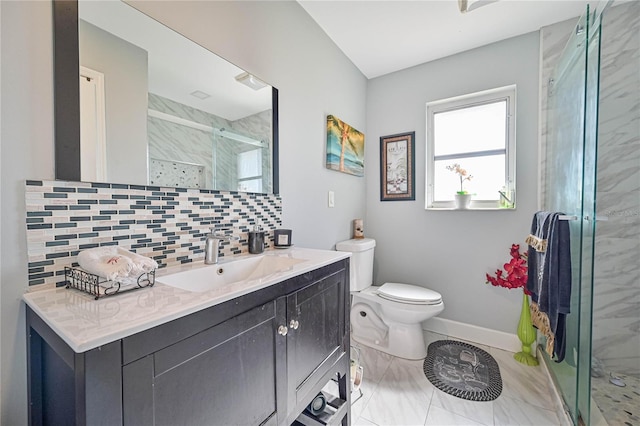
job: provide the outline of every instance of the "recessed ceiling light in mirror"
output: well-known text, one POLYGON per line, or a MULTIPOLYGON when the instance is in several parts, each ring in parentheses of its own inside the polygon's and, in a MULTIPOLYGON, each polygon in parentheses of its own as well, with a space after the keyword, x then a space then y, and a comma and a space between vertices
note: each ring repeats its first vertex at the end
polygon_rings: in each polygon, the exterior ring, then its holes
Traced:
POLYGON ((461 13, 465 13, 487 4, 496 2, 499 0, 458 0, 459 9, 461 13))
POLYGON ((193 96, 199 99, 203 100, 208 98, 212 95, 210 95, 204 92, 197 90, 196 91, 189 93, 193 96))
POLYGON ((236 81, 245 85, 255 90, 259 90, 267 86, 267 84, 257 78, 248 72, 245 72, 240 74, 235 77, 236 81))

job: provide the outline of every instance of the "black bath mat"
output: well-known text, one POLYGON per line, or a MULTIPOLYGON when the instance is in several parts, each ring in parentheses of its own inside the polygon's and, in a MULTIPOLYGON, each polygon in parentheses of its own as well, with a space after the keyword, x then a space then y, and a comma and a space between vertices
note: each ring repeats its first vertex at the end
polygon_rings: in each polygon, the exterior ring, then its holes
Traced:
POLYGON ((447 393, 460 398, 475 401, 493 401, 502 393, 502 382, 498 365, 494 358, 487 352, 470 344, 449 340, 441 340, 429 344, 428 353, 423 366, 425 375, 434 386, 447 393))

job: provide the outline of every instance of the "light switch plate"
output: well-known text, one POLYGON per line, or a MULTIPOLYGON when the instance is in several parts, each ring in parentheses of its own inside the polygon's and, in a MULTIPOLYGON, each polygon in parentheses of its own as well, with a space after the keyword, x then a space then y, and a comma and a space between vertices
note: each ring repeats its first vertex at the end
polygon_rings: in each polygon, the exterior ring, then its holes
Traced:
POLYGON ((335 207, 335 196, 334 191, 329 191, 328 194, 328 207, 331 208, 335 207))

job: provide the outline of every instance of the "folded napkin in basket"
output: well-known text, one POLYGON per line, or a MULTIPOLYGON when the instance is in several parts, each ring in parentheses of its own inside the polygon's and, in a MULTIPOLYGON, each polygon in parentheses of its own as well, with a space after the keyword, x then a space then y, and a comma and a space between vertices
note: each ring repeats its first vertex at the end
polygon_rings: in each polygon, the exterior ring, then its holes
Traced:
POLYGON ((104 278, 111 282, 105 282, 102 286, 112 287, 115 282, 125 285, 136 284, 139 276, 145 273, 151 272, 158 267, 157 263, 152 259, 137 254, 116 246, 109 246, 84 250, 79 253, 77 259, 79 266, 86 271, 104 278))

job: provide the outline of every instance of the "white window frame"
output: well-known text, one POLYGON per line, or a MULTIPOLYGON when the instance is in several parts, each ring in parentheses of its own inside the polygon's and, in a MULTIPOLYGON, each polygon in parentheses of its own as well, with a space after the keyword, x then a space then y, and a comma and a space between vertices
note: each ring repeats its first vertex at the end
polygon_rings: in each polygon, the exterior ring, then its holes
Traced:
POLYGON ((246 190, 242 189, 241 186, 243 182, 252 181, 260 181, 260 192, 263 188, 263 184, 264 184, 263 180, 262 156, 263 153, 262 148, 258 148, 250 150, 241 152, 236 154, 236 162, 242 154, 249 152, 253 152, 258 151, 258 158, 260 169, 260 175, 252 175, 241 178, 239 175, 239 167, 237 167, 237 186, 238 186, 237 190, 240 191, 246 192, 246 190))
MULTIPOLYGON (((456 206, 454 201, 434 201, 434 166, 436 158, 434 156, 434 114, 506 100, 507 106, 506 134, 507 140, 505 150, 505 194, 511 201, 509 208, 515 209, 516 165, 516 86, 512 85, 426 103, 426 133, 427 137, 426 152, 426 172, 425 177, 426 183, 425 209, 452 209, 456 206)), ((473 200, 470 209, 493 209, 504 208, 500 201, 486 200, 473 200)), ((455 162, 455 158, 467 158, 495 152, 495 150, 491 150, 469 154, 461 153, 445 156, 455 162)))

